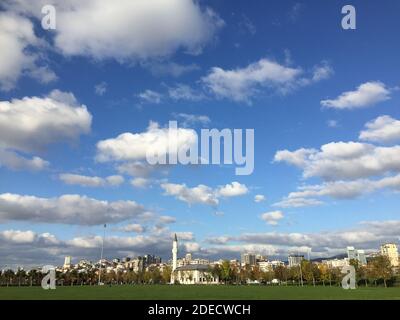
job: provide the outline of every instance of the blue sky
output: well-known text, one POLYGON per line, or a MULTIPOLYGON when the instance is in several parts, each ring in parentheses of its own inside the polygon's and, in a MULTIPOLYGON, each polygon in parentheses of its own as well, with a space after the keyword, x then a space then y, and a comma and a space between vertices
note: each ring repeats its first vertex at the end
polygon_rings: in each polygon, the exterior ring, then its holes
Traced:
POLYGON ((259 252, 272 257, 285 257, 287 253, 311 250, 313 256, 329 256, 343 252, 346 244, 373 251, 384 241, 398 241, 399 229, 400 153, 399 68, 400 44, 397 40, 400 4, 396 1, 351 1, 356 10, 357 30, 343 30, 341 25, 343 1, 256 1, 207 1, 175 0, 168 4, 155 1, 139 7, 140 1, 116 1, 103 7, 100 0, 92 0, 83 5, 76 1, 53 1, 57 14, 57 30, 42 30, 40 9, 47 1, 9 1, 4 2, 0 16, 0 131, 0 265, 35 265, 49 262, 60 264, 64 255, 72 255, 74 259, 98 259, 103 223, 107 223, 107 258, 154 253, 170 259, 171 234, 176 231, 181 240, 181 252, 190 251, 196 256, 234 258, 244 251, 259 252), (177 120, 182 130, 208 128, 255 129, 255 170, 250 176, 235 176, 234 166, 169 166, 165 168, 152 168, 136 153, 149 147, 141 137, 158 134, 148 129, 150 121, 157 122, 161 131, 172 120, 177 120), (127 150, 118 149, 118 136, 125 133, 139 137, 127 150), (100 148, 98 143, 106 139, 112 146, 107 150, 100 148), (133 164, 142 168, 133 172, 120 169, 133 164), (211 206, 204 198, 206 193, 219 204, 211 206), (264 195, 265 201, 255 202, 255 195, 264 195), (99 161, 100 156, 111 157, 111 161, 99 161))

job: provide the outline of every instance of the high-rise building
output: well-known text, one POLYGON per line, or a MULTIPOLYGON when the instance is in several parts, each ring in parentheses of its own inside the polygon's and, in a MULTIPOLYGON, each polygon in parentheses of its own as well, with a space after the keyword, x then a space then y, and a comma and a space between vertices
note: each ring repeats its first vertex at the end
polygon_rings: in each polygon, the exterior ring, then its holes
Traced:
POLYGON ((365 252, 364 250, 357 250, 357 258, 360 264, 364 265, 368 264, 367 263, 365 252))
POLYGON ((393 243, 389 243, 381 245, 381 254, 384 256, 388 257, 390 261, 392 267, 398 267, 399 265, 399 258, 397 245, 393 243))
POLYGON ((141 272, 145 269, 144 260, 141 256, 139 256, 135 258, 129 258, 129 261, 127 261, 124 263, 125 267, 126 268, 135 272, 141 272))
POLYGON ((191 264, 192 259, 192 255, 191 253, 187 253, 185 256, 185 260, 186 264, 191 264))
POLYGON ((267 261, 267 257, 264 256, 260 254, 257 254, 256 257, 256 262, 267 261))
POLYGON ((66 256, 64 261, 64 265, 63 267, 64 269, 68 269, 71 268, 71 256, 66 256))
POLYGON ((347 253, 349 261, 353 259, 353 260, 357 260, 357 253, 356 249, 352 246, 348 246, 347 249, 347 253))
POLYGON ((367 264, 365 252, 364 250, 358 250, 356 249, 352 246, 348 246, 347 249, 347 254, 349 263, 352 260, 357 260, 360 264, 365 265, 367 264))
POLYGON ((242 253, 241 256, 241 265, 243 266, 248 265, 252 266, 256 265, 256 256, 255 254, 247 253, 242 253))
POLYGON ((146 255, 145 254, 143 258, 145 266, 147 267, 153 264, 160 264, 161 262, 161 258, 157 256, 149 254, 146 255))
POLYGON ((299 266, 300 265, 302 260, 304 260, 304 255, 300 255, 296 254, 297 255, 289 255, 288 258, 288 263, 289 267, 299 266))

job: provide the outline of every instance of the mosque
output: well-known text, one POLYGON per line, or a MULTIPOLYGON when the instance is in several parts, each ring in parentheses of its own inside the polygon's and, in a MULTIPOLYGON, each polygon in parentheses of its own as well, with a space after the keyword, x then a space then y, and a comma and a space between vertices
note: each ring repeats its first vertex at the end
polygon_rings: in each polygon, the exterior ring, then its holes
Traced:
POLYGON ((181 266, 177 267, 178 259, 178 241, 176 233, 173 240, 172 255, 172 261, 171 284, 179 283, 182 284, 218 284, 219 280, 218 276, 213 274, 211 270, 211 266, 206 264, 188 264, 181 266))

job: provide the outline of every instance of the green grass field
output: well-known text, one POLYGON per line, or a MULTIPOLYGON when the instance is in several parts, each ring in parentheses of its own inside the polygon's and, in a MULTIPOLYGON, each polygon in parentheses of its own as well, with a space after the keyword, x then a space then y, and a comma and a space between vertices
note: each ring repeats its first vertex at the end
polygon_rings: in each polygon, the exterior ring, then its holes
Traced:
POLYGON ((158 300, 191 299, 195 300, 230 299, 236 300, 257 299, 275 300, 290 299, 305 299, 309 300, 324 299, 400 299, 400 288, 359 288, 355 290, 347 290, 337 287, 291 287, 279 286, 275 287, 257 286, 189 286, 183 285, 179 286, 161 285, 138 285, 134 286, 119 286, 107 287, 90 286, 84 287, 79 286, 71 287, 59 287, 55 290, 44 290, 40 287, 0 287, 0 300, 11 299, 27 299, 31 300, 54 299, 69 299, 92 300, 98 299, 151 300, 158 300))

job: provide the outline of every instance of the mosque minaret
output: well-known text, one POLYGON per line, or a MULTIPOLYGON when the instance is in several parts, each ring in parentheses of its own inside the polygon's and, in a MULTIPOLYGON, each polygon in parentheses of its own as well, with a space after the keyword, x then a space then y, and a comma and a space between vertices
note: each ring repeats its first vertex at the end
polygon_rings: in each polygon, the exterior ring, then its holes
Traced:
POLYGON ((174 272, 175 271, 177 267, 177 263, 178 247, 178 242, 176 232, 175 234, 173 243, 172 252, 172 257, 173 261, 172 266, 172 272, 174 272))

